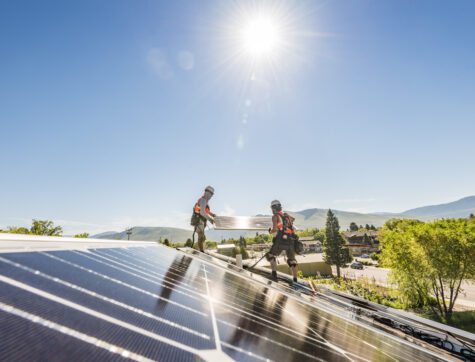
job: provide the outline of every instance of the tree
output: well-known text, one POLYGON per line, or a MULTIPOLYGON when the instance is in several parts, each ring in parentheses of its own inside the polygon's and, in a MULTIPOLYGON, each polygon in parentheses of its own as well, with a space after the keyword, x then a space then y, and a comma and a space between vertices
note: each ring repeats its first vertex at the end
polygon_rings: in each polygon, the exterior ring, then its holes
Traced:
MULTIPOLYGON (((246 248, 247 244, 246 246, 246 239, 242 236, 240 236, 239 240, 239 244, 240 248, 246 248)), ((256 238, 258 238, 258 233, 256 233, 256 238)))
POLYGON ((326 237, 326 229, 324 228, 319 230, 314 234, 314 239, 319 241, 323 243, 326 237))
POLYGON ((339 223, 337 218, 331 210, 328 210, 326 224, 326 236, 323 242, 324 259, 327 263, 331 265, 335 265, 337 269, 337 276, 339 281, 341 275, 340 272, 340 267, 351 261, 351 257, 348 248, 343 248, 344 242, 343 238, 340 233, 339 229, 340 229, 339 223))
POLYGON ((358 226, 355 222, 351 222, 349 227, 350 231, 354 231, 352 232, 358 231, 359 227, 358 229, 358 226))
POLYGON ((368 233, 364 233, 363 237, 362 242, 364 245, 372 245, 372 239, 366 234, 368 233))
POLYGON ((61 236, 63 231, 61 226, 54 226, 53 222, 49 220, 41 220, 33 219, 31 228, 30 229, 30 233, 35 235, 56 236, 61 236))
POLYGON ((464 280, 475 278, 475 229, 475 225, 466 219, 444 219, 429 223, 425 223, 414 220, 392 220, 386 223, 382 230, 381 239, 383 247, 381 257, 385 266, 391 268, 391 278, 398 283, 401 291, 409 303, 418 307, 428 307, 445 319, 450 321, 455 303, 461 290, 461 285, 464 280))
POLYGON ((166 237, 163 242, 163 245, 168 246, 170 246, 170 243, 168 239, 166 237))
POLYGON ((9 226, 6 231, 3 231, 7 233, 20 234, 30 234, 30 230, 28 228, 22 227, 9 226))
POLYGON ((74 235, 75 238, 87 238, 89 237, 89 233, 85 233, 87 232, 83 233, 82 233, 74 235))
POLYGON ((472 212, 469 216, 469 219, 471 219, 475 218, 475 216, 472 212))
POLYGON ((188 238, 185 243, 185 247, 192 247, 192 243, 193 244, 191 239, 189 238, 188 238))
POLYGON ((241 254, 243 260, 248 259, 249 259, 249 256, 247 250, 244 248, 239 247, 235 247, 232 252, 233 257, 236 258, 236 255, 241 254))
POLYGON ((208 241, 208 239, 205 243, 206 247, 206 249, 216 249, 217 247, 217 242, 213 241, 208 241))

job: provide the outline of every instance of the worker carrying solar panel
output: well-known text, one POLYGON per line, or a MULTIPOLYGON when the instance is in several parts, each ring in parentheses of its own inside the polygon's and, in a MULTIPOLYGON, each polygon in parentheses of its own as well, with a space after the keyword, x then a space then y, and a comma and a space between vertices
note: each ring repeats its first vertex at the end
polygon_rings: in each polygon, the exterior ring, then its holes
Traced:
POLYGON ((194 226, 193 239, 193 245, 194 243, 194 236, 196 232, 198 235, 198 247, 201 252, 204 252, 204 244, 206 240, 205 229, 208 221, 214 224, 214 219, 216 216, 216 214, 212 213, 208 203, 214 194, 214 188, 211 186, 207 186, 202 197, 197 201, 193 209, 193 213, 191 219, 191 225, 194 226))
POLYGON ((287 262, 292 272, 294 282, 297 282, 297 265, 295 245, 298 243, 298 237, 295 232, 293 224, 295 218, 283 212, 281 204, 277 199, 271 202, 271 209, 273 214, 272 219, 273 227, 269 229, 269 233, 274 234, 273 244, 270 250, 266 255, 266 259, 270 262, 272 271, 272 277, 277 280, 277 263, 276 258, 285 250, 287 258, 287 262))

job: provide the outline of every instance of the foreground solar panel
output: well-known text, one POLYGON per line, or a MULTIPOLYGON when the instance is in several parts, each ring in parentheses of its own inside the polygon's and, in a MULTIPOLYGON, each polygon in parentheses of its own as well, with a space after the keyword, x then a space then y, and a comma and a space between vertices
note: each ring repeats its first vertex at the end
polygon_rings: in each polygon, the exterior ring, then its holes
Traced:
POLYGON ((281 288, 266 284, 262 279, 254 280, 245 273, 168 248, 154 245, 148 246, 0 253, 0 360, 138 360, 189 361, 205 360, 223 362, 227 360, 252 361, 266 360, 285 361, 360 361, 373 360, 432 361, 446 359, 431 352, 342 316, 338 316, 329 309, 314 306, 281 288))
POLYGON ((215 228, 219 230, 266 230, 270 227, 272 227, 272 220, 270 216, 255 217, 239 216, 216 216, 215 221, 215 228))

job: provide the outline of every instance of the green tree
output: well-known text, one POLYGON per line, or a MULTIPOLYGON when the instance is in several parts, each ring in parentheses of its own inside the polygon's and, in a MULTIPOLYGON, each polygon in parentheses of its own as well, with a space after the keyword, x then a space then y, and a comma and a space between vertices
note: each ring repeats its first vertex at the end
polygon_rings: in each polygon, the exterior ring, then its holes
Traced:
POLYGON ((35 235, 56 236, 61 236, 63 231, 61 226, 54 226, 53 222, 49 220, 41 220, 33 219, 31 228, 30 229, 30 233, 35 235))
POLYGON ((475 217, 475 216, 472 212, 469 216, 469 219, 474 219, 475 217))
POLYGON ((19 234, 30 234, 30 230, 24 227, 20 227, 10 226, 4 232, 8 233, 19 234))
POLYGON ((232 252, 233 257, 234 257, 235 259, 236 255, 241 254, 243 260, 248 259, 249 257, 247 250, 244 248, 239 247, 235 247, 232 252))
POLYGON ((216 249, 218 244, 216 243, 218 242, 212 241, 206 241, 205 244, 207 249, 216 249))
POLYGON ((309 237, 313 236, 319 231, 318 228, 307 228, 307 229, 300 231, 299 231, 296 233, 300 236, 298 237, 309 237))
POLYGON ((465 219, 445 219, 429 223, 412 220, 392 220, 386 223, 382 230, 381 239, 383 247, 381 257, 385 266, 391 268, 391 278, 398 283, 402 292, 410 304, 420 307, 428 307, 445 319, 450 321, 455 303, 461 290, 461 285, 464 280, 475 278, 475 228, 475 224, 469 222, 465 219))
POLYGON ((335 265, 337 269, 337 277, 339 281, 341 275, 340 268, 352 260, 348 248, 344 248, 343 246, 345 242, 339 231, 340 229, 339 223, 337 218, 331 210, 328 210, 326 224, 326 236, 323 242, 324 259, 327 263, 331 265, 335 265))
MULTIPOLYGON (((239 244, 240 248, 245 248, 247 246, 246 239, 242 236, 240 236, 239 240, 239 244)), ((257 232, 256 234, 256 239, 259 236, 257 232)))
POLYGON ((163 245, 168 246, 170 246, 170 242, 166 237, 163 242, 163 245))
POLYGON ((314 234, 314 239, 322 242, 323 243, 326 238, 326 229, 324 228, 319 230, 314 234))
POLYGON ((359 229, 357 224, 355 222, 351 222, 349 227, 350 231, 354 232, 357 231, 359 230, 357 229, 359 229))
POLYGON ((185 247, 191 247, 193 243, 192 244, 192 239, 188 238, 185 243, 185 247))
POLYGON ((87 232, 83 233, 82 233, 74 235, 75 238, 87 238, 89 237, 89 233, 85 233, 87 232))
POLYGON ((364 245, 372 245, 372 239, 366 234, 368 233, 364 233, 363 237, 362 242, 364 245))

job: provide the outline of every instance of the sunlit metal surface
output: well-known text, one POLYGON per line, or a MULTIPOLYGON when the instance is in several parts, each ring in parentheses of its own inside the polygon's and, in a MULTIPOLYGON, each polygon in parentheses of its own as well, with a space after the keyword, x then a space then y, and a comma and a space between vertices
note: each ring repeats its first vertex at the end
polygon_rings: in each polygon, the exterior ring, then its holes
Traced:
POLYGON ((142 246, 101 249, 0 254, 0 360, 94 359, 99 360, 142 359, 175 361, 218 360, 234 359, 241 361, 269 360, 284 361, 349 361, 380 360, 431 361, 444 359, 426 350, 375 330, 326 309, 311 305, 292 293, 265 283, 262 278, 254 280, 242 272, 168 248, 157 246, 142 246))
POLYGON ((215 228, 221 230, 268 230, 269 227, 272 227, 272 220, 270 216, 257 217, 237 216, 217 216, 215 219, 215 228))

